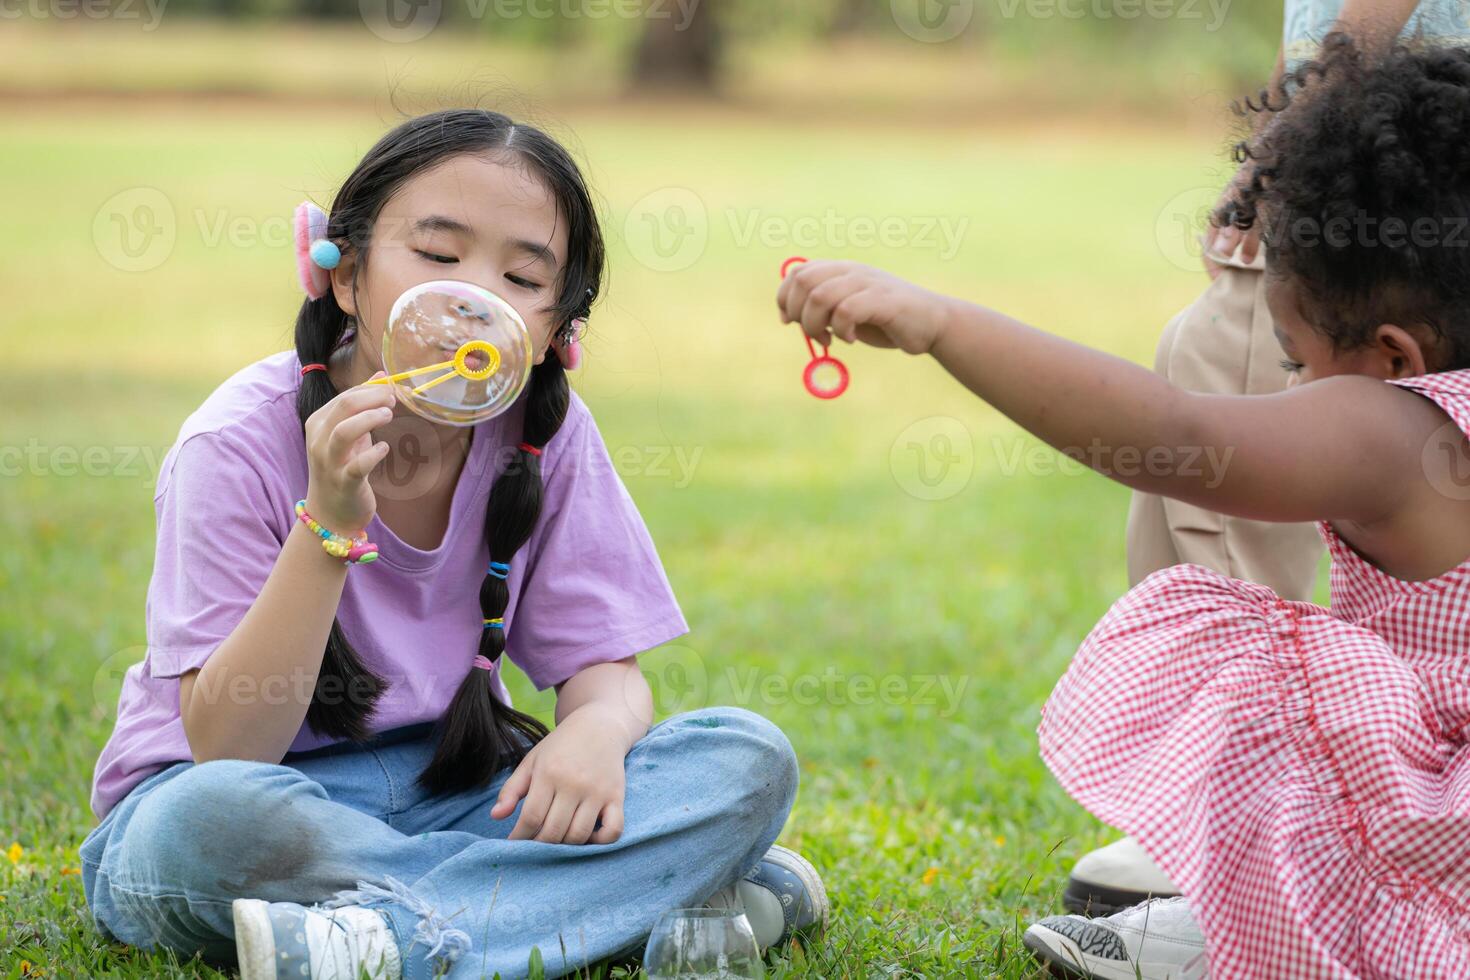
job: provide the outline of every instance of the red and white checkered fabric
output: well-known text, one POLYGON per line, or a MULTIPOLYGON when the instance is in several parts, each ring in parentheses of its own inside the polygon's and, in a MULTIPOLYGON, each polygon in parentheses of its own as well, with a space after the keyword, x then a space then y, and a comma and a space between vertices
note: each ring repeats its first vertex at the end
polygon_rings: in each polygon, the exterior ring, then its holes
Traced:
MULTIPOLYGON (((1359 556, 1323 524, 1332 559, 1332 609, 1281 599, 1268 589, 1188 564, 1158 571, 1126 594, 1091 632, 1044 708, 1039 731, 1042 755, 1065 789, 1099 819, 1134 836, 1186 894, 1204 935, 1213 978, 1470 978, 1470 561, 1432 580, 1411 583, 1388 576, 1359 556)), ((1470 370, 1399 381, 1433 399, 1468 433, 1470 429, 1470 370)))

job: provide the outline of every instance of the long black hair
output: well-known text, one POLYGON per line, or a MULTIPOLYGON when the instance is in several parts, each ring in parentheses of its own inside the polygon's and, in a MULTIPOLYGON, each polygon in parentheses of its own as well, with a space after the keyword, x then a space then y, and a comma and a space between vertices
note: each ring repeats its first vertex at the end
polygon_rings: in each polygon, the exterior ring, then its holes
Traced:
MULTIPOLYGON (((604 263, 603 241, 590 194, 574 161, 560 144, 536 128, 519 124, 502 114, 480 109, 453 109, 415 117, 390 131, 367 153, 340 188, 330 206, 326 237, 356 254, 354 277, 365 267, 375 224, 384 205, 409 178, 456 155, 485 153, 509 156, 540 180, 557 201, 559 218, 567 223, 568 252, 551 309, 556 335, 570 337, 573 319, 586 316, 600 289, 604 263)), ((540 721, 499 701, 492 686, 492 671, 470 668, 447 709, 435 725, 436 753, 418 779, 433 794, 485 786, 499 769, 516 763, 548 730, 540 721)), ((369 718, 387 683, 368 670, 334 618, 306 721, 314 733, 358 742, 369 736, 369 718)), ((508 564, 530 535, 541 512, 543 490, 539 454, 520 447, 491 487, 486 512, 490 561, 508 564)), ((524 400, 523 444, 539 451, 561 428, 571 396, 562 363, 550 350, 532 372, 524 400)), ((320 299, 304 301, 295 326, 296 353, 303 364, 326 363, 356 323, 328 291, 320 299)), ((338 394, 324 370, 303 376, 296 404, 301 423, 338 394)), ((506 581, 487 572, 479 592, 484 619, 503 617, 510 596, 506 581)), ((505 649, 503 630, 483 628, 477 652, 494 662, 505 649)))

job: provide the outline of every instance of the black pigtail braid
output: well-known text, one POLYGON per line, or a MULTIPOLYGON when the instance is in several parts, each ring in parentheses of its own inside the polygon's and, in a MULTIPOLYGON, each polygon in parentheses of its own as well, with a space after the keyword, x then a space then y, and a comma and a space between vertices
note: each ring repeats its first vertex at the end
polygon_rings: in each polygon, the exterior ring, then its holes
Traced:
MULTIPOLYGON (((361 741, 369 736, 368 719, 386 689, 386 682, 366 668, 359 655, 347 640, 338 619, 334 617, 306 719, 310 728, 317 734, 346 740, 361 741)), ((323 297, 304 303, 298 315, 295 333, 296 352, 302 364, 327 364, 333 351, 353 321, 337 304, 329 290, 323 297)), ((302 423, 338 394, 324 369, 306 372, 302 378, 297 398, 297 412, 302 423)))
MULTIPOLYGON (((471 668, 436 726, 439 741, 433 758, 418 780, 432 795, 485 786, 499 769, 519 763, 531 746, 549 733, 547 727, 534 717, 503 704, 494 694, 491 670, 471 668)), ((490 561, 506 567, 531 535, 541 512, 543 493, 540 452, 561 427, 569 407, 570 391, 564 370, 555 352, 549 352, 533 371, 526 402, 523 441, 511 463, 492 485, 487 506, 487 533, 490 561)), ((478 653, 493 664, 505 649, 504 629, 491 625, 504 616, 510 595, 506 580, 490 571, 480 586, 480 605, 487 626, 482 629, 478 653)))

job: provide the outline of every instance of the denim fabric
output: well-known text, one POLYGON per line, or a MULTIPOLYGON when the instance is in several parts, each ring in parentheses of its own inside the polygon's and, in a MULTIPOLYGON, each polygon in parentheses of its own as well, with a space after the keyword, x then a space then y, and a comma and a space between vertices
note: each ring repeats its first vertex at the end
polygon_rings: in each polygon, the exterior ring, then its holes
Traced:
POLYGON ((797 792, 798 772, 792 748, 779 728, 743 708, 716 707, 676 715, 653 726, 626 757, 625 829, 619 841, 603 845, 565 845, 506 839, 520 813, 492 821, 488 812, 511 770, 502 770, 486 789, 429 798, 414 781, 433 754, 429 724, 383 732, 368 743, 344 743, 286 756, 280 764, 233 760, 176 763, 142 780, 89 834, 81 848, 83 885, 96 925, 105 936, 144 948, 163 946, 226 966, 235 963, 231 902, 242 897, 307 905, 366 904, 386 911, 403 954, 404 978, 525 976, 532 947, 539 947, 550 977, 640 948, 661 910, 696 905, 752 869, 783 828, 797 792))

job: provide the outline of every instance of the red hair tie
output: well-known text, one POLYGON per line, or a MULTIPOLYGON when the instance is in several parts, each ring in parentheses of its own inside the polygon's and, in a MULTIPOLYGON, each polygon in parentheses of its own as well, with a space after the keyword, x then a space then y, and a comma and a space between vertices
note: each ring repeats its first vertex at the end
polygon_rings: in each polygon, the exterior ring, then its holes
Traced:
POLYGON ((519 443, 519 448, 534 455, 539 457, 542 453, 542 450, 526 442, 519 443))
POLYGON ((300 372, 303 377, 309 372, 318 370, 327 371, 327 365, 320 363, 309 364, 303 365, 300 372))

